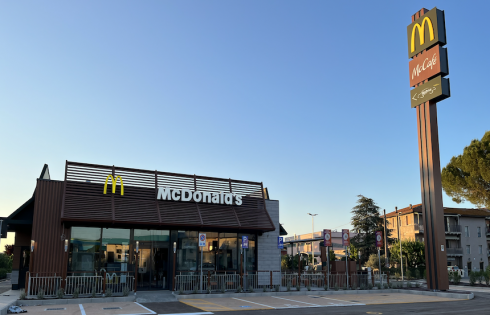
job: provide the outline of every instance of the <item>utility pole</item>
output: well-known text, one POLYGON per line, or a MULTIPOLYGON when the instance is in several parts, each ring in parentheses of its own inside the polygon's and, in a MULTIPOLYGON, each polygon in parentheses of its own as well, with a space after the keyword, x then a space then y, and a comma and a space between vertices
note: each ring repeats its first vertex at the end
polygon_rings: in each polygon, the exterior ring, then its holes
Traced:
POLYGON ((312 262, 312 266, 314 266, 314 253, 313 246, 314 230, 314 217, 318 215, 318 214, 307 213, 312 217, 312 235, 311 246, 312 262))

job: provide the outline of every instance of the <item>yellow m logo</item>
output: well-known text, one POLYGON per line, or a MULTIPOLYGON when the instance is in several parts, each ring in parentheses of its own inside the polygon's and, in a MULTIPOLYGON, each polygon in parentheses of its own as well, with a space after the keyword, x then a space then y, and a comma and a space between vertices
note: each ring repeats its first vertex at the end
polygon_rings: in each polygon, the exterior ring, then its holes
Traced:
POLYGON ((434 40, 434 34, 433 25, 431 21, 428 17, 425 17, 422 22, 422 26, 418 23, 416 23, 413 27, 411 37, 411 52, 415 52, 415 31, 418 30, 419 34, 420 41, 420 45, 423 45, 425 41, 425 24, 427 23, 429 30, 430 37, 430 41, 434 40))
POLYGON ((118 176, 114 179, 115 178, 111 175, 108 175, 105 181, 103 193, 106 194, 107 192, 107 186, 109 178, 111 179, 112 183, 112 193, 115 193, 116 189, 117 180, 119 179, 120 181, 121 191, 121 195, 124 195, 124 190, 123 181, 121 177, 122 176, 118 176))

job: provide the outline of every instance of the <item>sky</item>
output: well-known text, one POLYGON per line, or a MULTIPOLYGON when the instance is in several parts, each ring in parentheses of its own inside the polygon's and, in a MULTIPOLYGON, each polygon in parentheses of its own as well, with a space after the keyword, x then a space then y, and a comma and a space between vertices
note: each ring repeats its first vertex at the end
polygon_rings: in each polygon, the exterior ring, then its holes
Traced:
MULTIPOLYGON (((466 13, 461 19, 462 1, 269 1, 50 1, 38 2, 6 1, 0 2, 0 163, 2 167, 0 186, 0 216, 7 216, 31 197, 44 163, 48 164, 52 179, 63 180, 65 160, 263 182, 271 197, 280 201, 280 221, 291 235, 311 232, 311 218, 307 213, 316 213, 314 230, 349 228, 352 208, 360 194, 373 199, 380 208, 388 212, 421 202, 417 136, 416 111, 410 107, 410 96, 406 28, 411 22, 411 15, 423 7, 430 9, 436 6, 445 11, 451 97, 438 104, 438 117, 441 167, 445 166, 453 156, 461 154, 472 139, 480 139, 489 128, 490 109, 486 97, 490 60, 487 56, 488 16, 490 1, 465 2, 466 13)), ((444 194, 444 206, 473 207, 470 203, 458 205, 444 194)), ((11 235, 2 244, 14 242, 11 235)))

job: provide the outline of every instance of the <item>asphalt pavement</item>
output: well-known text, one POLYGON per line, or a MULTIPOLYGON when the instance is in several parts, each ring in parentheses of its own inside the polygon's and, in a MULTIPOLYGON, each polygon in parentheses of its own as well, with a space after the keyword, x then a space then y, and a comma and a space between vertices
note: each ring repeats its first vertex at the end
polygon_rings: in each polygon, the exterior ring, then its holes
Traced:
MULTIPOLYGON (((483 314, 490 314, 490 294, 478 292, 475 292, 475 298, 471 300, 463 300, 451 301, 385 304, 367 305, 335 306, 322 308, 313 307, 307 308, 295 308, 275 309, 269 310, 265 309, 249 310, 241 309, 239 315, 273 315, 277 314, 292 315, 304 315, 333 314, 335 315, 350 314, 354 315, 359 314, 394 314, 398 315, 407 314, 415 314, 419 315, 432 314, 470 314, 474 315, 483 314)), ((202 309, 197 308, 178 302, 168 302, 166 303, 141 303, 146 307, 154 311, 158 314, 203 313, 202 309)), ((221 315, 230 315, 237 311, 220 310, 211 313, 221 315)))

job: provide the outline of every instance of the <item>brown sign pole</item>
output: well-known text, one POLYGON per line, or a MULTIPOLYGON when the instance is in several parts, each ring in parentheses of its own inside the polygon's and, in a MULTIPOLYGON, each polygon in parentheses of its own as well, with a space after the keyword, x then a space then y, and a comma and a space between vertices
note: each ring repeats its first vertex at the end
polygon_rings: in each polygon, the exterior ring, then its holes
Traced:
MULTIPOLYGON (((418 135, 419 157, 420 169, 422 204, 422 210, 424 221, 425 258, 426 262, 427 288, 430 290, 449 290, 447 267, 447 258, 445 248, 445 238, 444 215, 442 196, 441 174, 439 150, 437 116, 437 101, 431 100, 416 106, 418 135)), ((429 11, 426 9, 422 9, 412 16, 412 23, 429 11)), ((429 81, 425 80, 415 86, 419 86, 429 81)), ((426 52, 425 48, 418 56, 426 52)))

